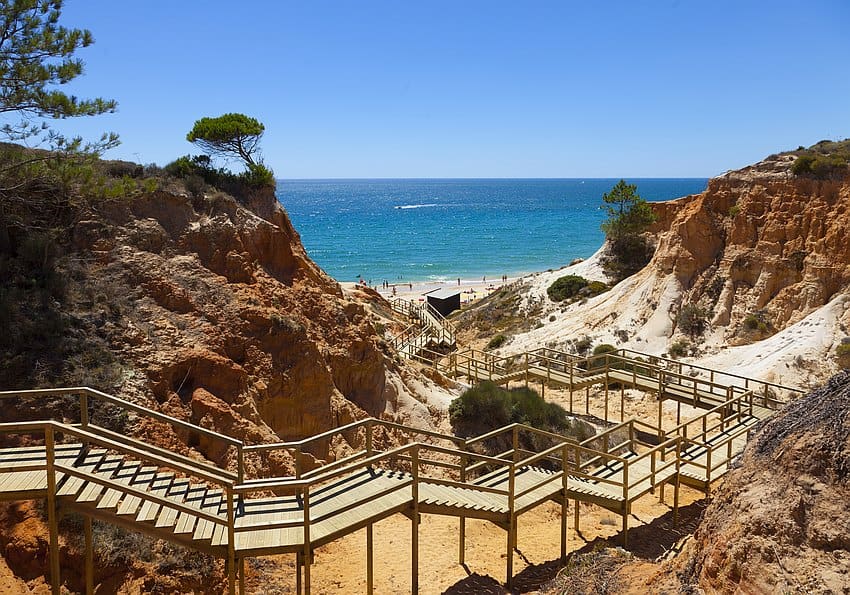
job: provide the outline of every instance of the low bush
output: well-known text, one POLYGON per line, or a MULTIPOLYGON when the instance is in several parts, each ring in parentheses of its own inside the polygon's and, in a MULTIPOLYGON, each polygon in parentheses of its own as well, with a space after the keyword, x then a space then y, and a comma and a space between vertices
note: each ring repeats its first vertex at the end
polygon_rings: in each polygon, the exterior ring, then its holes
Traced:
POLYGON ((551 300, 558 302, 576 297, 583 288, 587 287, 589 283, 587 279, 576 275, 567 275, 557 279, 547 290, 547 294, 551 300))
POLYGON ((793 174, 799 176, 806 176, 823 179, 846 174, 850 163, 850 140, 836 142, 832 141, 822 141, 807 149, 797 151, 798 155, 791 168, 793 174))
POLYGON ((615 282, 619 282, 637 272, 647 265, 651 259, 654 252, 654 247, 643 235, 626 235, 608 239, 608 246, 604 255, 602 264, 604 272, 615 282))
POLYGON ((751 313, 746 316, 743 321, 743 326, 746 331, 751 332, 767 333, 771 331, 771 326, 766 317, 765 313, 761 311, 751 313))
MULTIPOLYGON (((619 350, 615 346, 608 344, 600 344, 595 347, 592 352, 592 356, 600 356, 609 353, 613 353, 619 350)), ((589 362, 589 369, 605 368, 606 358, 600 357, 589 362)), ((612 361, 612 367, 616 367, 616 363, 612 361)))
POLYGON ((485 349, 496 349, 502 346, 508 339, 507 335, 502 334, 498 334, 493 336, 487 344, 485 349))
POLYGON ((682 307, 677 317, 678 328, 684 333, 691 336, 696 336, 701 334, 705 330, 708 321, 709 311, 696 303, 689 303, 682 307))
POLYGON ((514 422, 526 424, 537 428, 555 432, 568 429, 570 424, 564 409, 556 404, 545 401, 536 391, 523 387, 509 390, 498 386, 491 382, 486 381, 471 387, 450 403, 449 410, 450 423, 458 436, 475 436, 514 422))
POLYGON ((680 340, 673 343, 669 348, 668 353, 670 357, 675 358, 683 357, 687 356, 690 349, 690 343, 684 340, 680 340))
POLYGON ((850 343, 842 343, 837 347, 835 349, 835 353, 836 357, 843 362, 846 362, 845 368, 850 366, 850 343))

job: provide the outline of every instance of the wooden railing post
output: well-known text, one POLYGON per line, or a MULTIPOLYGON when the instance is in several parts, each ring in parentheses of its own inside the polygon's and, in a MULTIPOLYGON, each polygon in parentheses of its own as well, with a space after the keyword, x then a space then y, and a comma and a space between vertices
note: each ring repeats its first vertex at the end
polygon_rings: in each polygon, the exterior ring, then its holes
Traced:
MULTIPOLYGON (((465 564, 465 517, 461 514, 459 522, 459 552, 458 556, 459 564, 465 564)), ((460 463, 459 478, 462 483, 466 483, 466 473, 467 457, 463 453, 460 457, 460 463)))
POLYGON ((309 485, 302 490, 303 518, 303 537, 304 541, 302 554, 304 575, 304 592, 309 595, 311 588, 311 582, 310 569, 312 561, 311 534, 309 494, 309 485))
POLYGON ((561 562, 565 562, 566 558, 567 532, 567 517, 568 495, 568 443, 564 442, 561 449, 562 475, 562 491, 561 514, 561 562))
POLYGON ((518 450, 518 443, 519 427, 515 425, 513 429, 512 444, 513 451, 512 456, 512 462, 515 463, 517 462, 519 453, 518 450))
POLYGON ((80 423, 82 428, 86 429, 89 424, 88 397, 87 393, 85 390, 80 393, 79 397, 80 411, 80 423))
MULTIPOLYGON (((242 484, 245 478, 244 467, 244 444, 240 442, 237 446, 237 483, 242 484)), ((241 493, 239 498, 241 501, 241 493)))
POLYGON ((623 546, 626 547, 628 543, 627 533, 628 531, 628 517, 630 505, 629 502, 629 463, 628 459, 623 462, 623 504, 622 522, 623 542, 623 546))
POLYGON ((226 492, 227 516, 227 533, 228 537, 227 554, 227 563, 228 591, 229 595, 235 595, 236 589, 236 570, 235 541, 235 521, 234 500, 232 486, 226 484, 225 488, 226 492))
POLYGON ((412 494, 412 512, 411 535, 411 594, 418 594, 418 555, 419 551, 418 536, 419 517, 418 502, 419 462, 419 447, 417 443, 411 451, 411 472, 413 480, 411 488, 412 494))
POLYGON ((367 457, 370 457, 372 455, 373 447, 373 423, 370 419, 366 424, 365 431, 365 448, 367 457))
POLYGON ((47 496, 47 505, 49 536, 49 558, 51 591, 52 595, 60 595, 60 576, 57 511, 56 506, 56 490, 57 492, 55 469, 55 438, 53 425, 48 423, 45 430, 47 496))
POLYGON ((516 545, 516 528, 515 505, 515 476, 516 466, 512 463, 509 467, 508 498, 508 521, 506 561, 506 586, 509 590, 512 588, 513 576, 513 552, 516 545))

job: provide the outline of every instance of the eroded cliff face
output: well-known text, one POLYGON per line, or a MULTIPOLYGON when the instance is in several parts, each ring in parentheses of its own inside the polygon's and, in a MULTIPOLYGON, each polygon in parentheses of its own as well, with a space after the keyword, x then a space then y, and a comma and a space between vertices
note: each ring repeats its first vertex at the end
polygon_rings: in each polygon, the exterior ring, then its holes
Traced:
POLYGON ((774 156, 756 165, 711 179, 705 193, 658 206, 661 233, 655 257, 650 265, 660 273, 674 275, 683 289, 683 303, 702 301, 713 309, 712 325, 726 328, 728 338, 738 332, 742 321, 748 315, 762 310, 764 319, 776 330, 796 322, 850 287, 850 241, 846 238, 850 225, 850 180, 819 180, 791 175, 790 168, 794 156, 774 156))
MULTIPOLYGON (((112 204, 75 226, 74 239, 76 250, 96 256, 86 275, 104 287, 122 315, 105 321, 102 330, 127 371, 120 394, 163 412, 254 443, 298 439, 367 416, 408 414, 398 410, 399 392, 406 390, 397 366, 363 306, 343 295, 342 289, 307 257, 299 238, 271 191, 251 197, 244 206, 227 196, 196 199, 167 191, 112 204)), ((193 448, 218 463, 230 464, 235 453, 211 444, 141 422, 134 431, 159 433, 166 444, 177 449, 193 448)), ((273 467, 265 472, 283 472, 289 463, 283 454, 281 459, 262 462, 273 467)), ((319 458, 333 455, 325 450, 310 453, 319 458)))
POLYGON ((791 174, 794 155, 777 155, 744 169, 732 171, 712 179, 703 193, 652 205, 659 218, 651 232, 658 246, 648 266, 596 297, 567 304, 551 302, 545 290, 559 277, 570 273, 604 281, 600 259, 604 248, 589 260, 554 272, 538 273, 524 280, 522 307, 535 321, 531 330, 516 333, 501 351, 511 353, 546 345, 571 351, 578 341, 592 345, 606 343, 654 354, 670 353, 676 343, 711 367, 801 386, 822 381, 839 369, 836 348, 850 332, 850 242, 846 238, 850 225, 850 177, 822 180, 791 174), (692 305, 705 314, 704 330, 685 329, 680 323, 682 310, 692 305))

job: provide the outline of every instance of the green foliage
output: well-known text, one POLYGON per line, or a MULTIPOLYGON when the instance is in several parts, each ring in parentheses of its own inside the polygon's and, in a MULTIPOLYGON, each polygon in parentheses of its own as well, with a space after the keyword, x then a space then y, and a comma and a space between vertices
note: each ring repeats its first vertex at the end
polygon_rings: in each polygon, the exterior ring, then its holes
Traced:
POLYGON ((697 303, 689 303, 682 307, 677 317, 678 328, 684 333, 691 336, 695 336, 699 335, 705 330, 710 312, 697 303))
POLYGON ((247 170, 240 174, 236 174, 225 168, 214 168, 208 155, 185 155, 164 166, 165 173, 184 180, 188 191, 195 196, 201 196, 206 189, 206 185, 214 187, 238 197, 243 197, 252 190, 264 187, 273 187, 275 183, 273 172, 262 164, 249 166, 247 170))
POLYGON ((549 298, 556 302, 575 297, 581 289, 587 287, 588 283, 587 279, 574 275, 567 275, 557 279, 547 290, 547 294, 549 298))
POLYGON ((606 235, 610 239, 624 235, 638 234, 643 232, 658 219, 648 203, 637 194, 637 186, 628 184, 622 178, 609 192, 604 194, 602 198, 609 218, 602 224, 602 228, 606 235))
POLYGON ((636 234, 624 235, 609 239, 607 251, 603 259, 602 266, 606 274, 616 282, 636 273, 648 264, 652 257, 654 248, 644 236, 636 234))
POLYGON ((758 332, 763 334, 770 332, 772 326, 767 319, 765 311, 757 311, 757 312, 749 314, 743 319, 743 328, 749 332, 758 332))
POLYGON ((478 435, 514 422, 521 423, 550 431, 564 430, 570 426, 566 413, 562 407, 546 401, 535 391, 529 388, 503 389, 488 380, 472 387, 451 402, 449 409, 450 421, 455 432, 461 436, 469 436, 478 435))
POLYGON ((274 172, 263 164, 255 164, 249 166, 247 170, 241 173, 239 176, 240 181, 250 188, 273 187, 275 186, 274 172))
POLYGON ((584 291, 580 292, 584 295, 591 297, 607 292, 610 288, 608 285, 600 281, 590 281, 584 291))
POLYGON ((680 340, 675 342, 670 346, 669 351, 669 356, 673 358, 677 358, 686 356, 689 352, 691 347, 690 342, 684 340, 680 340))
POLYGON ((579 297, 592 297, 609 290, 608 285, 599 281, 589 281, 581 276, 573 275, 567 275, 559 278, 547 288, 547 294, 552 301, 558 302, 579 297))
POLYGON ((798 155, 791 168, 792 173, 798 176, 806 176, 823 179, 847 174, 850 161, 850 140, 836 142, 830 141, 822 141, 807 149, 798 149, 798 155))
POLYGON ((608 216, 602 227, 608 241, 608 250, 602 265, 605 272, 617 282, 643 268, 651 258, 653 250, 650 244, 642 235, 657 219, 650 205, 637 194, 637 186, 628 184, 622 179, 611 190, 602 196, 608 216))
POLYGON ((740 212, 741 211, 741 207, 739 205, 735 204, 736 205, 732 205, 729 209, 729 216, 733 218, 737 216, 740 212))
POLYGON ((487 344, 485 348, 488 349, 496 349, 502 346, 508 339, 507 335, 501 334, 495 334, 490 340, 487 344))
POLYGON ((850 343, 843 342, 836 347, 836 355, 840 358, 850 358, 850 343))
POLYGON ((264 125, 254 118, 238 113, 228 113, 218 117, 205 117, 196 121, 192 129, 187 135, 186 139, 190 142, 194 143, 210 154, 224 157, 241 159, 249 169, 259 164, 254 157, 258 153, 260 140, 264 132, 264 125))
POLYGON ((613 353, 618 351, 618 348, 610 344, 600 344, 595 347, 592 352, 594 356, 609 353, 613 353))
MULTIPOLYGON (((62 92, 56 88, 68 83, 83 73, 83 62, 74 56, 77 50, 93 44, 93 36, 86 30, 65 28, 59 24, 63 1, 59 0, 5 0, 0 3, 0 30, 4 31, 0 39, 0 113, 18 113, 21 117, 20 124, 4 124, 2 131, 9 140, 17 141, 42 134, 54 147, 65 150, 77 150, 84 148, 80 138, 67 139, 50 130, 46 122, 36 122, 33 118, 61 119, 78 116, 90 116, 114 111, 117 102, 100 98, 82 99, 62 92)), ((84 147, 95 152, 117 144, 117 135, 103 135, 101 142, 84 147)))

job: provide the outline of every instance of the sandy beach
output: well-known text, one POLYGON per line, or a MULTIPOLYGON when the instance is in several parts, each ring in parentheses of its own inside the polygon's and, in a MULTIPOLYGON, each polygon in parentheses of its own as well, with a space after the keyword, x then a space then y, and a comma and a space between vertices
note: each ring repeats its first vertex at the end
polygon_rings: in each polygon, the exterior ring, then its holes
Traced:
MULTIPOLYGON (((503 286, 516 281, 523 277, 485 277, 480 280, 456 279, 454 281, 396 282, 383 287, 380 283, 376 285, 374 282, 369 286, 379 292, 384 298, 389 299, 399 297, 409 300, 424 300, 425 294, 438 289, 459 289, 461 293, 461 305, 470 304, 489 295, 503 286)), ((348 282, 340 282, 341 286, 346 289, 352 289, 358 286, 358 283, 348 282)))

